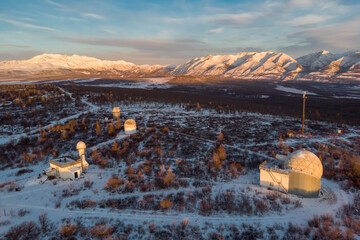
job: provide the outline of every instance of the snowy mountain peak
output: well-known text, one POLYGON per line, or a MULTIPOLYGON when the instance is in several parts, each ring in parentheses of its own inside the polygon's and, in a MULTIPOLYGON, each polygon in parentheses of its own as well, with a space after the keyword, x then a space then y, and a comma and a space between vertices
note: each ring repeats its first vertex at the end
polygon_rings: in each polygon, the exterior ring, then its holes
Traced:
POLYGON ((327 51, 324 50, 319 52, 309 54, 296 59, 299 64, 302 65, 305 71, 315 71, 324 67, 328 65, 333 61, 337 59, 336 56, 331 53, 327 51))

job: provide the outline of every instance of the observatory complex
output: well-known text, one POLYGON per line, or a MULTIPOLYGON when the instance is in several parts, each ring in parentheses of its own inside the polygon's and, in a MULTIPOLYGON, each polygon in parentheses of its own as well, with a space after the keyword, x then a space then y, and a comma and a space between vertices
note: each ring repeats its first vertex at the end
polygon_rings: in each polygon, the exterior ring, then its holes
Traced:
POLYGON ((68 179, 75 179, 79 178, 82 174, 88 167, 89 165, 85 159, 85 150, 86 146, 84 142, 78 142, 76 146, 76 148, 79 152, 79 157, 81 157, 77 160, 73 160, 71 157, 65 156, 56 159, 50 160, 49 159, 50 167, 46 169, 44 169, 44 171, 47 176, 51 176, 58 177, 65 180, 68 179))
POLYGON ((305 150, 298 150, 287 156, 281 155, 276 155, 276 160, 274 161, 262 163, 259 167, 260 171, 260 185, 268 188, 277 190, 282 192, 289 193, 304 197, 318 197, 321 187, 321 177, 323 173, 323 167, 319 158, 314 154, 305 150))

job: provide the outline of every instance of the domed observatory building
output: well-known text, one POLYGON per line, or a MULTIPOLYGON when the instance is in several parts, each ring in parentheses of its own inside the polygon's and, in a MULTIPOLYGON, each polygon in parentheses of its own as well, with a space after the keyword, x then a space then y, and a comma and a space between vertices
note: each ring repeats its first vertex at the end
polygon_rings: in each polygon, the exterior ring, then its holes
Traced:
POLYGON ((126 120, 124 124, 124 128, 125 134, 131 134, 136 133, 136 123, 133 119, 129 119, 127 120, 126 120))
POLYGON ((282 192, 289 193, 304 197, 318 197, 321 187, 321 177, 323 173, 323 167, 319 158, 314 154, 305 150, 298 150, 287 156, 281 155, 276 155, 276 160, 274 161, 262 163, 259 167, 260 171, 260 185, 269 188, 277 190, 282 192))
POLYGON ((44 169, 44 171, 47 176, 51 176, 58 177, 65 180, 67 179, 71 179, 73 180, 79 178, 82 174, 88 167, 89 165, 85 159, 85 150, 86 146, 84 142, 78 142, 76 148, 79 152, 79 159, 75 160, 68 156, 64 156, 51 160, 49 160, 50 167, 46 169, 44 169))

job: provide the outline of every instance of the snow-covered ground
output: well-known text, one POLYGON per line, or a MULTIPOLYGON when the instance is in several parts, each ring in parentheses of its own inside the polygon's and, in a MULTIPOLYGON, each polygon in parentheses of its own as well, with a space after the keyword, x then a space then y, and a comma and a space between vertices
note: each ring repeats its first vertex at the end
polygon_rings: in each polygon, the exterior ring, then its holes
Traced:
MULTIPOLYGON (((290 93, 299 94, 303 94, 304 90, 292 88, 286 87, 279 85, 277 85, 275 89, 281 91, 287 92, 290 93)), ((317 95, 317 94, 312 92, 306 91, 306 94, 309 95, 317 95)))
MULTIPOLYGON (((135 204, 140 204, 146 197, 163 198, 183 192, 188 200, 192 193, 202 193, 211 185, 211 193, 203 199, 209 198, 213 201, 227 191, 236 197, 249 196, 250 200, 259 199, 266 200, 266 195, 274 192, 259 186, 259 174, 257 169, 246 169, 236 178, 227 178, 228 173, 222 171, 216 178, 184 177, 190 185, 163 189, 155 188, 145 192, 136 189, 132 192, 111 193, 103 187, 114 174, 126 179, 125 170, 129 167, 126 161, 135 156, 132 166, 137 168, 145 163, 147 159, 136 157, 135 153, 130 153, 127 159, 123 158, 115 165, 104 169, 92 164, 84 177, 75 181, 47 180, 45 176, 37 177, 48 165, 47 159, 34 165, 23 166, 28 172, 17 176, 20 169, 16 166, 0 170, 0 183, 16 182, 21 191, 7 191, 9 185, 0 188, 0 224, 0 237, 7 232, 10 227, 25 221, 36 221, 40 214, 45 213, 54 224, 57 231, 67 218, 72 223, 80 219, 85 226, 93 226, 99 219, 118 220, 137 226, 152 224, 157 226, 179 224, 184 219, 189 218, 189 226, 197 226, 201 229, 214 229, 221 225, 260 224, 261 228, 278 224, 285 227, 289 222, 306 227, 311 216, 329 213, 335 216, 342 206, 352 201, 356 192, 347 192, 341 187, 341 183, 323 178, 320 198, 308 199, 279 193, 279 198, 289 198, 290 204, 280 204, 280 210, 270 210, 260 213, 239 214, 222 211, 214 211, 208 215, 200 214, 198 200, 190 210, 185 207, 181 210, 173 209, 165 210, 130 206, 124 209, 100 205, 110 199, 130 200, 135 204), (94 205, 81 209, 72 205, 75 200, 95 201, 94 205), (29 212, 23 216, 18 214, 21 209, 29 212), (73 192, 75 196, 66 196, 66 192, 73 192), (196 186, 197 180, 206 186, 196 186), (86 187, 86 182, 92 182, 92 186, 86 187), (209 223, 217 227, 209 228, 209 223)), ((174 173, 178 173, 177 165, 179 160, 184 160, 187 168, 193 170, 192 166, 205 167, 204 159, 210 148, 216 144, 216 138, 221 128, 226 140, 224 144, 229 159, 246 158, 253 160, 267 160, 273 158, 273 153, 279 144, 279 132, 285 132, 290 128, 300 129, 300 124, 297 119, 263 114, 246 112, 222 113, 206 109, 192 109, 186 110, 184 106, 161 103, 136 102, 128 103, 123 102, 98 104, 83 97, 80 102, 87 107, 84 111, 52 122, 42 128, 45 129, 52 125, 64 123, 71 119, 76 119, 82 114, 88 114, 90 120, 103 118, 114 106, 120 106, 122 116, 135 117, 139 129, 146 131, 154 127, 154 132, 149 131, 149 139, 153 138, 162 143, 162 152, 176 151, 174 156, 167 155, 159 157, 163 164, 173 169, 174 173), (169 126, 167 134, 157 131, 154 124, 160 127, 169 126), (172 139, 179 142, 177 148, 171 143, 172 139)), ((351 149, 351 142, 360 135, 355 126, 342 125, 343 134, 328 131, 335 128, 334 124, 309 121, 306 130, 307 135, 303 138, 297 137, 284 139, 282 144, 295 148, 301 145, 315 152, 322 143, 331 146, 341 143, 344 148, 351 149)), ((114 137, 102 138, 86 149, 88 157, 93 149, 109 149, 115 141, 119 144, 130 141, 131 137, 119 131, 114 137)), ((139 141, 138 151, 145 151, 148 143, 154 143, 145 138, 139 141)), ((58 87, 74 101, 71 91, 58 87)), ((38 129, 33 129, 28 134, 38 136, 38 129)), ((12 137, 18 140, 24 134, 19 134, 12 137)), ((158 159, 151 159, 154 163, 158 159)))

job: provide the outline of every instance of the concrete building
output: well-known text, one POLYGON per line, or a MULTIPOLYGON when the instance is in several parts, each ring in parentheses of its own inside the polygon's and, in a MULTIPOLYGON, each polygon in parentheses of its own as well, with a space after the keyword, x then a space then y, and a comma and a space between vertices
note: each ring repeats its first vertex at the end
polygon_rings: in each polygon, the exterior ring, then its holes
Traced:
POLYGON ((319 158, 314 154, 305 150, 298 150, 287 156, 281 155, 276 155, 276 160, 262 163, 259 167, 260 171, 260 185, 268 188, 287 193, 289 193, 305 197, 318 197, 321 187, 321 177, 323 173, 323 167, 319 158))
POLYGON ((65 180, 68 179, 75 179, 80 178, 83 173, 87 169, 89 165, 85 159, 85 150, 86 146, 84 142, 78 142, 76 148, 79 152, 79 159, 75 160, 68 156, 63 156, 56 159, 50 160, 49 161, 50 167, 44 170, 45 174, 48 176, 52 176, 60 178, 65 180))
POLYGON ((124 124, 124 128, 125 134, 132 134, 136 132, 136 123, 133 119, 129 119, 127 120, 126 120, 124 124))

